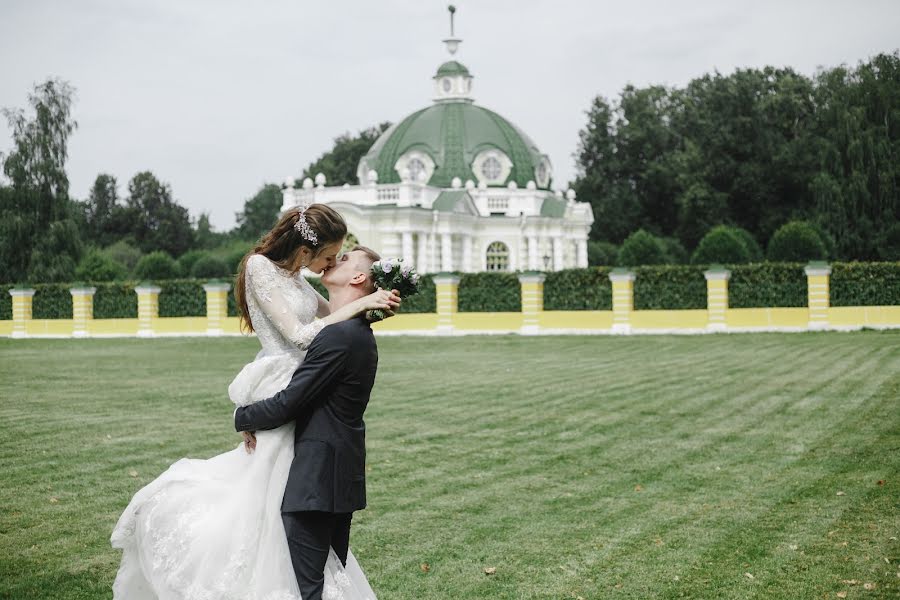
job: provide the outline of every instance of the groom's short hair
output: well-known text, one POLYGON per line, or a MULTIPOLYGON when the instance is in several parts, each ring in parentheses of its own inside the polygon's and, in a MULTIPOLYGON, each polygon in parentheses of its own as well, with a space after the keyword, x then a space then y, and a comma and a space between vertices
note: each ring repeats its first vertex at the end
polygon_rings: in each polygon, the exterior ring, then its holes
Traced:
POLYGON ((359 251, 364 253, 373 263, 381 260, 381 256, 376 252, 370 248, 361 245, 357 245, 350 251, 359 251))
MULTIPOLYGON (((375 251, 365 246, 359 245, 354 246, 351 251, 352 252, 360 251, 373 263, 381 260, 381 256, 375 251)), ((370 291, 374 292, 376 288, 373 280, 370 275, 371 271, 367 270, 367 286, 370 291)))

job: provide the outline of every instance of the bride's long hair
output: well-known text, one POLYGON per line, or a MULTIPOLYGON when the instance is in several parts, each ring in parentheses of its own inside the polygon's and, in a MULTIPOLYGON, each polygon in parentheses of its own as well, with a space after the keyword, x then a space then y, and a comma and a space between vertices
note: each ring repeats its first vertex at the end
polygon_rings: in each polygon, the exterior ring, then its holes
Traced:
POLYGON ((294 273, 301 269, 299 257, 301 247, 306 247, 312 251, 314 259, 326 247, 345 238, 347 234, 347 226, 340 214, 329 206, 322 204, 311 204, 303 213, 307 222, 317 238, 316 245, 306 239, 294 228, 300 215, 299 209, 290 209, 283 214, 277 223, 241 261, 235 284, 235 297, 241 314, 240 329, 254 331, 249 312, 246 296, 246 264, 249 257, 255 254, 261 254, 281 268, 294 273))

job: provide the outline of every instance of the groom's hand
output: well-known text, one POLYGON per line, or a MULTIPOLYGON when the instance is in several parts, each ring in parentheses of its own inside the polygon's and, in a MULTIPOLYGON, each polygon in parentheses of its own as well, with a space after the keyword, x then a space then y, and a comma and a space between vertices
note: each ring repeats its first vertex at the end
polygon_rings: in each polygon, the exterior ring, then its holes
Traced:
POLYGON ((255 450, 257 442, 256 437, 254 432, 250 432, 244 431, 242 434, 245 449, 248 454, 252 453, 255 450))

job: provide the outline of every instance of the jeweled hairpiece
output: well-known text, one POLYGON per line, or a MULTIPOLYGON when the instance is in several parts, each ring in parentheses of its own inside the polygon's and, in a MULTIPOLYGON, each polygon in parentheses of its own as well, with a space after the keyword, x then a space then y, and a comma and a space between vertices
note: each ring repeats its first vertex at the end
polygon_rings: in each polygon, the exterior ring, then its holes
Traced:
POLYGON ((305 215, 305 211, 309 208, 309 204, 303 204, 298 207, 299 212, 297 221, 294 225, 294 229, 300 234, 302 238, 308 241, 314 245, 318 244, 317 235, 311 227, 308 222, 305 215))

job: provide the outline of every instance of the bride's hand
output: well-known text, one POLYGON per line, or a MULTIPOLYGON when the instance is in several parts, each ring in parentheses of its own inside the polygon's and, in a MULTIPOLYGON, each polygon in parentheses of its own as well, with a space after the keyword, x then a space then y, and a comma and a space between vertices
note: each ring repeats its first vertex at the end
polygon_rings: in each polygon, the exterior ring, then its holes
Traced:
POLYGON ((397 290, 379 290, 361 299, 360 300, 360 312, 371 310, 380 309, 393 312, 400 308, 401 299, 397 290))

